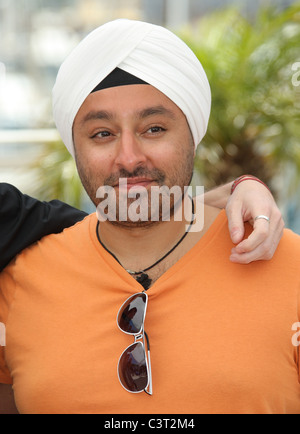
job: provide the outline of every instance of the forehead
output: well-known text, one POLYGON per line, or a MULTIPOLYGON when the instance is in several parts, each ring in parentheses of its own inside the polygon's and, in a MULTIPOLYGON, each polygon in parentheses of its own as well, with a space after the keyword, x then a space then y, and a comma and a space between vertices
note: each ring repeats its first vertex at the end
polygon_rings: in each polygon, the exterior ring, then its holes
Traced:
POLYGON ((77 114, 74 123, 85 123, 91 121, 98 117, 115 118, 120 116, 123 117, 130 116, 143 118, 144 117, 156 115, 164 116, 174 120, 181 118, 185 118, 185 116, 176 104, 160 91, 150 85, 128 85, 105 89, 91 94, 87 97, 77 114))

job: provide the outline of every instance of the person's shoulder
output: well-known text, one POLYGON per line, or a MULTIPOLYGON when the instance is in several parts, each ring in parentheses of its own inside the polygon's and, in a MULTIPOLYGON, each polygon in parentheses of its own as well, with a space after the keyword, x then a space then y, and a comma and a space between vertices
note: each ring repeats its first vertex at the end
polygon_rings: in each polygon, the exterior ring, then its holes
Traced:
POLYGON ((292 270, 298 276, 300 276, 300 236, 289 229, 285 229, 283 236, 274 255, 273 262, 283 270, 292 270))
POLYGON ((0 183, 0 197, 1 209, 4 205, 6 210, 6 207, 7 209, 9 204, 9 208, 13 209, 18 207, 20 202, 20 192, 17 188, 10 184, 6 183, 0 183))
POLYGON ((17 194, 18 192, 17 188, 10 184, 1 182, 0 185, 0 194, 9 194, 7 193, 17 194))
POLYGON ((64 229, 61 233, 57 234, 51 234, 44 237, 39 241, 33 245, 29 247, 26 251, 34 250, 36 248, 49 248, 50 244, 56 245, 60 244, 65 245, 72 245, 84 240, 88 237, 90 231, 90 227, 93 222, 96 222, 96 214, 92 214, 87 216, 82 220, 78 222, 72 226, 64 229))
POLYGON ((68 252, 71 254, 85 249, 90 239, 90 230, 91 224, 95 223, 95 229, 97 219, 96 214, 90 214, 81 221, 70 227, 65 229, 60 234, 51 234, 44 237, 21 252, 13 263, 18 266, 22 262, 30 260, 36 261, 39 258, 45 262, 45 259, 55 261, 57 257, 66 255, 68 252))
POLYGON ((91 240, 91 229, 92 225, 96 229, 97 220, 96 213, 88 216, 82 221, 69 228, 65 229, 62 233, 49 235, 25 249, 16 257, 11 262, 0 274, 0 288, 10 290, 21 282, 30 284, 30 282, 37 281, 43 276, 48 278, 55 275, 61 276, 67 270, 71 273, 75 271, 82 261, 93 257, 94 246, 91 240))
POLYGON ((279 246, 281 249, 285 249, 287 251, 297 254, 297 258, 298 258, 300 262, 300 235, 296 234, 296 233, 289 229, 285 229, 284 232, 282 239, 279 246))

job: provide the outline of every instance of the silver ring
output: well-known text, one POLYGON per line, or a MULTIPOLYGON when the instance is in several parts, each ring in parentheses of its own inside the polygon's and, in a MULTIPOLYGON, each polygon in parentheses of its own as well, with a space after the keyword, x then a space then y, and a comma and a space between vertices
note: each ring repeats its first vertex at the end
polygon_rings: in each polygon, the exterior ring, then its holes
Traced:
POLYGON ((266 220, 269 224, 270 222, 270 218, 264 215, 260 215, 256 217, 255 220, 255 221, 261 219, 266 220))

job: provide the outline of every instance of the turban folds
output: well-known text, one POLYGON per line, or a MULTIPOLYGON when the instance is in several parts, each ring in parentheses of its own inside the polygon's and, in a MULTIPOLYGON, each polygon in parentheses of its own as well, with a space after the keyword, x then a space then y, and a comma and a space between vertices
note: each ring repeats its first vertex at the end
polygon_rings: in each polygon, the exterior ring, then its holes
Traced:
POLYGON ((60 68, 53 91, 53 111, 55 123, 66 146, 71 154, 75 155, 72 133, 74 120, 82 104, 95 87, 109 75, 117 67, 135 76, 156 88, 174 102, 182 111, 185 115, 193 136, 195 147, 200 143, 206 133, 210 114, 211 102, 211 93, 207 77, 201 64, 193 52, 181 39, 165 28, 152 24, 124 19, 120 19, 105 24, 92 32, 72 51, 60 68))

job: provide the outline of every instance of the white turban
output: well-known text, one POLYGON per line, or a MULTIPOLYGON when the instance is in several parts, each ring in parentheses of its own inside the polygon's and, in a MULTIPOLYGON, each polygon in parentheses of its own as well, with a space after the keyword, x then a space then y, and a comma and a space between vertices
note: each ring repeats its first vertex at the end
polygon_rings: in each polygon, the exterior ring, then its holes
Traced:
POLYGON ((79 44, 63 63, 59 71, 53 91, 53 110, 55 123, 66 146, 74 158, 75 154, 72 133, 74 120, 80 108, 92 90, 117 67, 139 78, 156 88, 164 94, 178 106, 186 116, 196 148, 206 133, 210 114, 211 102, 211 95, 209 83, 203 67, 195 55, 185 43, 170 31, 162 27, 147 23, 123 19, 119 19, 105 24, 92 32, 79 44))

